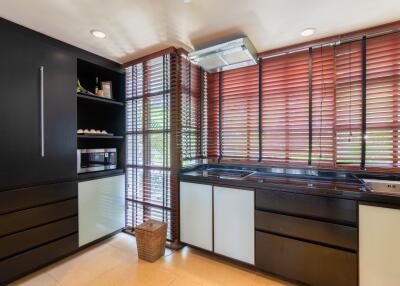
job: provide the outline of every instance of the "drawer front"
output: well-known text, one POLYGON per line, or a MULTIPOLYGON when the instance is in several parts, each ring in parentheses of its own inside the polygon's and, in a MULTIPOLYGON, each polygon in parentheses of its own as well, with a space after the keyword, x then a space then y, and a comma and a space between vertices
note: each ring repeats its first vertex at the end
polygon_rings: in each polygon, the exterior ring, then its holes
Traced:
POLYGON ((282 191, 262 190, 256 190, 256 209, 281 213, 283 214, 296 215, 309 218, 313 218, 355 226, 357 221, 357 205, 356 201, 351 200, 303 194, 291 193, 282 191))
POLYGON ((357 250, 357 228, 353 227, 318 221, 314 220, 306 219, 257 210, 255 214, 255 226, 257 230, 267 231, 292 237, 326 244, 351 250, 357 250))
POLYGON ((355 253, 335 249, 266 233, 256 231, 256 266, 262 270, 280 275, 284 277, 305 283, 309 285, 322 286, 357 286, 357 257, 355 253))
POLYGON ((42 246, 37 248, 12 257, 11 258, 0 261, 0 285, 3 285, 14 280, 47 264, 74 251, 78 248, 78 234, 74 234, 64 238, 42 246))
POLYGON ((0 236, 6 235, 21 231, 40 225, 44 224, 61 219, 72 216, 77 215, 78 211, 78 203, 77 199, 70 200, 29 209, 8 214, 0 215, 0 236))
POLYGON ((0 238, 0 261, 6 257, 14 255, 32 248, 54 240, 64 236, 69 235, 78 231, 78 218, 79 217, 75 216, 70 218, 65 219, 21 232, 11 235, 0 238))
POLYGON ((44 185, 40 186, 26 188, 14 190, 4 191, 0 192, 0 214, 8 213, 33 207, 54 202, 71 198, 77 197, 77 182, 64 182, 64 183, 44 185))

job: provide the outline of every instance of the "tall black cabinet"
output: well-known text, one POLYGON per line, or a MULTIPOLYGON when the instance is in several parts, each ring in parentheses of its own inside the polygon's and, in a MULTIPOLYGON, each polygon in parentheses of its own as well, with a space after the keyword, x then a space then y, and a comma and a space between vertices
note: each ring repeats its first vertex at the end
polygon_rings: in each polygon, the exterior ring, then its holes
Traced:
POLYGON ((78 59, 93 63, 120 72, 122 67, 118 64, 0 18, 0 34, 2 38, 0 46, 0 226, 0 285, 3 285, 71 253, 78 249, 78 196, 77 173, 77 101, 76 88, 78 59))
POLYGON ((76 80, 76 60, 74 61, 70 52, 57 41, 44 41, 42 36, 14 25, 2 22, 0 26, 0 33, 3 39, 0 49, 0 114, 1 134, 0 146, 2 162, 0 166, 0 188, 6 189, 67 180, 72 180, 76 178, 75 164, 76 142, 75 138, 76 128, 76 100, 74 96, 76 80), (40 106, 43 99, 43 110, 40 106))

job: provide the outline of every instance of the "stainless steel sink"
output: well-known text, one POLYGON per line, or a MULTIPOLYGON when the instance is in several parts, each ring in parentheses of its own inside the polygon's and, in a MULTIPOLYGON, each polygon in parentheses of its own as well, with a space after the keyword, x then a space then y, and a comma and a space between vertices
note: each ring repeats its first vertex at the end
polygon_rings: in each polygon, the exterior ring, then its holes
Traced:
POLYGON ((366 185, 369 190, 373 192, 382 193, 392 194, 400 196, 400 181, 383 180, 377 179, 363 179, 363 181, 366 185))
POLYGON ((208 176, 215 176, 222 179, 231 179, 240 180, 246 178, 256 172, 254 171, 242 170, 232 169, 212 168, 210 168, 202 172, 206 172, 208 176))

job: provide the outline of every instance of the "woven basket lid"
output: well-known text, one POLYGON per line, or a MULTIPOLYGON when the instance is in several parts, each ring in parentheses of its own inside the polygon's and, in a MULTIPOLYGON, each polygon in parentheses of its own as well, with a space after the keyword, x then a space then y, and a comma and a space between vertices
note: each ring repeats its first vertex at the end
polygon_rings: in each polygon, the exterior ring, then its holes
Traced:
POLYGON ((164 226, 165 224, 166 223, 155 220, 150 219, 150 220, 147 221, 136 227, 137 230, 147 231, 149 232, 153 232, 158 230, 164 226))

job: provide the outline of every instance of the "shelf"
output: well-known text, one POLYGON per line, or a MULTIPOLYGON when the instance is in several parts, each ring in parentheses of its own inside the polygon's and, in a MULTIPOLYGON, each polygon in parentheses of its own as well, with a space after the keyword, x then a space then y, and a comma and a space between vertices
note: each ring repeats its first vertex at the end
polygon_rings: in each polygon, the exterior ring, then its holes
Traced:
POLYGON ((111 169, 113 170, 108 170, 92 172, 78 174, 78 180, 79 182, 108 177, 120 175, 125 173, 125 170, 123 169, 111 169))
POLYGON ((104 104, 106 104, 118 106, 124 106, 124 103, 116 100, 111 99, 103 98, 96 96, 87 95, 81 94, 78 93, 77 95, 78 99, 81 99, 91 101, 95 103, 104 104))
POLYGON ((124 136, 109 136, 93 135, 77 135, 77 138, 80 139, 115 139, 120 140, 124 139, 124 136))

